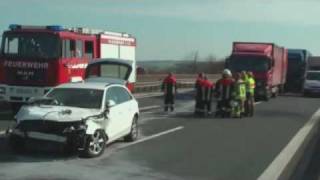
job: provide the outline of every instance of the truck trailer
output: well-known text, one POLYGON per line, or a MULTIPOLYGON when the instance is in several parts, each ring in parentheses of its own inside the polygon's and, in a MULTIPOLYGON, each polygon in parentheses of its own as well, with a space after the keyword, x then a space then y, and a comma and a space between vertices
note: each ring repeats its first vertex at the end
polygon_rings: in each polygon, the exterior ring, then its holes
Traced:
POLYGON ((287 50, 272 43, 248 42, 234 42, 233 45, 232 52, 226 63, 226 68, 228 68, 234 73, 244 71, 252 71, 255 77, 256 83, 255 97, 260 98, 267 100, 272 96, 277 96, 279 92, 283 91, 286 79, 287 67, 287 50))
POLYGON ((309 59, 311 55, 312 54, 308 51, 304 49, 288 49, 288 68, 286 80, 285 89, 286 92, 301 92, 302 90, 305 79, 306 73, 308 66, 309 59))

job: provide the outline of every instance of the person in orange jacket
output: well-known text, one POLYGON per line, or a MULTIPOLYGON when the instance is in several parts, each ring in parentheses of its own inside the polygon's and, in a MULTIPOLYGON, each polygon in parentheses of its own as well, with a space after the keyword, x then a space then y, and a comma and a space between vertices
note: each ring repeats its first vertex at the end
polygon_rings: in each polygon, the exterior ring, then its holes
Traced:
POLYGON ((214 90, 214 85, 205 75, 201 84, 201 86, 202 94, 201 92, 203 105, 204 114, 212 115, 211 114, 211 107, 212 101, 214 90))
POLYGON ((167 112, 170 107, 171 112, 172 111, 174 110, 175 96, 177 92, 177 85, 175 76, 170 72, 166 78, 163 81, 161 89, 164 93, 164 105, 165 103, 164 110, 167 112))

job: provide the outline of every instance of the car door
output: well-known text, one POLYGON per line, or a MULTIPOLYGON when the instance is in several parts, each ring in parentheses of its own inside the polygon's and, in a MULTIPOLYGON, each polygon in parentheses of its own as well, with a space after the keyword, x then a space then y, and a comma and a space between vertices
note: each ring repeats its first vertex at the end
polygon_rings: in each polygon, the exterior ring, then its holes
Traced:
POLYGON ((124 88, 120 86, 111 86, 106 92, 106 99, 105 103, 109 103, 107 102, 112 101, 115 103, 110 107, 109 108, 108 119, 106 125, 106 132, 109 137, 111 141, 116 139, 128 133, 128 128, 129 130, 131 126, 132 114, 130 103, 131 98, 132 98, 124 88))
POLYGON ((123 125, 124 133, 128 134, 130 132, 131 128, 132 122, 134 115, 135 111, 134 113, 135 108, 132 103, 133 99, 132 97, 124 87, 118 87, 117 90, 117 92, 119 96, 121 104, 120 103, 123 113, 123 117, 122 121, 123 125))

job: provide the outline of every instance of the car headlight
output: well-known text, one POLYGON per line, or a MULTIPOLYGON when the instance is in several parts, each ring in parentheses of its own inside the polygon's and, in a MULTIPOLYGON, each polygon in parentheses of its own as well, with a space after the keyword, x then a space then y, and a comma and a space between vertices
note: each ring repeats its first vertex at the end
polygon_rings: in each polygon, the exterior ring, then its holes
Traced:
POLYGON ((0 94, 6 94, 6 88, 4 87, 0 87, 0 94))

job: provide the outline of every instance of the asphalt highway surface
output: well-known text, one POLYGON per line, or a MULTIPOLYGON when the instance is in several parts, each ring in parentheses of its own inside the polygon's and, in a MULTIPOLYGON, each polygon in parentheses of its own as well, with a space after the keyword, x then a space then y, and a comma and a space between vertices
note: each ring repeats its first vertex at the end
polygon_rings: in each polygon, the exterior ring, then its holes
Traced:
MULTIPOLYGON (((180 93, 177 98, 175 112, 165 113, 162 108, 162 96, 137 99, 142 110, 140 118, 140 139, 133 143, 127 143, 120 141, 108 145, 104 154, 100 157, 91 159, 81 158, 76 154, 66 155, 58 151, 42 151, 32 150, 19 154, 15 154, 8 148, 5 135, 0 135, 0 180, 6 180, 87 180, 99 180, 103 179, 114 180, 130 179, 137 180, 189 180, 246 180, 257 179, 303 125, 309 120, 312 115, 320 106, 319 98, 306 98, 298 96, 281 96, 266 102, 260 102, 256 104, 256 112, 253 118, 234 119, 230 118, 223 119, 211 117, 201 118, 193 115, 194 105, 192 93, 180 93)), ((12 117, 6 112, 0 114, 0 130, 4 130, 13 122, 12 117)))

